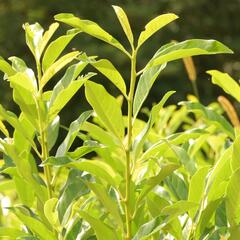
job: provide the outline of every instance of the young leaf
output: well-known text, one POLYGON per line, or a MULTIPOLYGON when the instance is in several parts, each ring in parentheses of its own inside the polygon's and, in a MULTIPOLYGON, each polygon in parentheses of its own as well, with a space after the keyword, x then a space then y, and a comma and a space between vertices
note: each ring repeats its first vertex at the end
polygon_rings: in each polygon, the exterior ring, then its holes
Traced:
POLYGON ((59 27, 59 23, 55 23, 51 24, 49 28, 43 35, 42 40, 40 46, 39 53, 40 51, 40 55, 41 57, 42 53, 44 50, 49 41, 58 28, 59 27))
POLYGON ((93 66, 105 76, 120 90, 125 97, 126 97, 126 86, 124 80, 121 75, 111 62, 106 59, 102 59, 97 61, 91 62, 92 67, 93 66))
POLYGON ((157 52, 154 56, 149 62, 146 67, 146 69, 152 66, 154 66, 172 61, 182 58, 198 55, 207 55, 211 54, 228 53, 232 53, 232 51, 227 47, 221 43, 217 41, 213 40, 193 39, 189 40, 187 40, 182 42, 176 43, 174 43, 165 48, 162 48, 162 50, 157 52))
POLYGON ((70 82, 70 84, 66 86, 64 86, 60 91, 59 87, 57 90, 56 87, 53 91, 53 94, 55 94, 55 89, 58 93, 58 94, 55 99, 52 98, 56 96, 52 96, 51 100, 50 101, 48 116, 50 122, 59 112, 60 112, 69 101, 83 85, 88 79, 94 75, 95 74, 88 74, 85 76, 79 77, 77 80, 70 82))
POLYGON ((26 42, 29 48, 36 59, 39 60, 41 55, 40 54, 40 49, 42 38, 43 33, 43 29, 41 25, 38 23, 33 24, 25 23, 23 26, 23 27, 25 31, 26 42))
POLYGON ((85 212, 81 211, 79 211, 79 215, 91 225, 95 232, 98 240, 104 240, 108 239, 115 240, 119 240, 118 236, 117 235, 115 230, 111 228, 100 220, 101 219, 97 219, 91 216, 85 212))
POLYGON ((132 31, 126 14, 122 8, 118 6, 114 6, 113 4, 113 8, 123 29, 125 33, 125 34, 127 37, 132 48, 134 47, 134 40, 132 31))
POLYGON ((45 72, 55 61, 63 51, 72 39, 76 36, 78 32, 71 31, 66 35, 62 36, 58 38, 54 41, 50 43, 45 52, 43 56, 42 63, 43 72, 45 72))
POLYGON ((100 85, 93 82, 88 81, 85 85, 85 89, 86 97, 88 101, 103 123, 106 128, 116 136, 117 136, 121 139, 123 139, 124 135, 124 124, 121 110, 120 106, 114 97, 109 94, 105 89, 104 87, 100 85))
POLYGON ((206 72, 212 76, 212 83, 217 85, 221 87, 224 91, 232 96, 239 102, 240 102, 240 87, 238 83, 226 73, 223 73, 219 71, 215 70, 210 70, 206 72))
POLYGON ((76 17, 73 14, 63 13, 55 16, 55 20, 65 23, 86 33, 107 43, 119 49, 129 56, 129 54, 125 49, 119 42, 118 40, 113 37, 99 26, 99 25, 92 21, 86 20, 81 20, 80 18, 76 17))
POLYGON ((134 119, 136 119, 139 112, 151 89, 155 81, 159 75, 162 70, 166 67, 166 64, 161 64, 163 65, 154 66, 144 71, 142 75, 140 77, 139 81, 137 85, 136 91, 133 104, 133 111, 134 119))
POLYGON ((51 78, 65 66, 76 58, 80 53, 78 51, 74 51, 74 52, 69 53, 63 56, 59 59, 53 64, 48 68, 42 77, 40 84, 40 89, 44 89, 43 88, 51 78))
POLYGON ((150 37, 160 29, 169 23, 173 21, 179 17, 174 14, 171 13, 167 14, 163 14, 153 19, 145 26, 145 30, 141 32, 141 33, 138 40, 138 44, 137 48, 141 48, 139 47, 150 37))
POLYGON ((9 76, 11 76, 15 74, 16 73, 14 69, 12 68, 10 64, 1 57, 0 58, 0 71, 1 71, 9 76))

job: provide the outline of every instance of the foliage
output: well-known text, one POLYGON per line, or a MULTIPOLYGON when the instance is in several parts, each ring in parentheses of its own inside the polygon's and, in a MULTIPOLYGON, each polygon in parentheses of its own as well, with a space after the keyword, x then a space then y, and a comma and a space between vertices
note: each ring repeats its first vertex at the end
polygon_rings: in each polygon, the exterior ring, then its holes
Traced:
MULTIPOLYGON (((81 19, 71 14, 57 14, 54 19, 74 27, 64 35, 51 42, 51 37, 60 25, 54 22, 45 33, 40 24, 24 25, 26 43, 35 58, 36 73, 20 58, 12 57, 7 61, 0 58, 0 68, 13 91, 13 99, 20 109, 20 114, 13 113, 0 106, 0 130, 4 136, 0 140, 0 150, 3 154, 0 189, 4 198, 10 201, 10 206, 2 213, 7 217, 1 219, 0 236, 4 239, 80 239, 84 240, 97 239, 101 240, 186 239, 217 239, 224 237, 231 239, 239 239, 239 193, 236 189, 240 178, 238 158, 239 131, 237 126, 232 126, 222 115, 222 109, 217 102, 205 107, 193 96, 189 97, 189 101, 181 102, 179 107, 172 105, 164 107, 165 103, 174 91, 167 92, 149 111, 142 107, 157 77, 169 62, 197 55, 232 53, 232 51, 220 42, 213 40, 193 39, 180 42, 174 42, 161 46, 143 69, 138 70, 138 52, 153 34, 177 18, 175 14, 163 14, 151 20, 136 40, 126 14, 121 7, 113 6, 115 12, 129 43, 131 51, 95 22, 81 19), (130 78, 130 87, 125 86, 127 82, 111 61, 90 56, 78 51, 63 53, 66 46, 78 33, 90 35, 116 48, 129 59, 131 71, 130 78), (68 128, 60 124, 60 112, 83 85, 86 98, 93 110, 83 112, 68 128), (94 72, 80 75, 88 64, 105 76, 119 90, 120 96, 114 97, 102 85, 93 81, 94 72), (54 77, 59 77, 66 66, 65 73, 51 90, 45 90, 54 77), (59 147, 55 145, 62 129, 67 130, 66 135, 59 147), (138 118, 142 110, 148 119, 146 123, 138 118), (80 139, 82 144, 75 149, 71 144, 80 139), (128 114, 124 114, 123 105, 126 101, 128 114)), ((216 71, 210 71, 213 81, 237 98, 236 85, 230 77, 226 78, 232 84, 226 85, 221 74, 216 71)))

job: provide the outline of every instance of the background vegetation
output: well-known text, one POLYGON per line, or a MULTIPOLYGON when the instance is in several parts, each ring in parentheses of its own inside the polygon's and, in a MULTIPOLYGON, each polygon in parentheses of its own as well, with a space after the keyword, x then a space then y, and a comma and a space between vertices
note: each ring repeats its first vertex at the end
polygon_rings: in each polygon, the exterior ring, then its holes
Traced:
MULTIPOLYGON (((152 55, 155 49, 171 40, 176 40, 180 41, 192 38, 197 38, 216 39, 231 47, 235 54, 227 56, 225 55, 218 55, 210 57, 195 57, 194 59, 198 72, 198 78, 197 78, 201 101, 206 104, 215 100, 218 95, 223 93, 218 88, 211 85, 209 77, 205 72, 209 69, 218 69, 228 73, 237 79, 240 71, 240 26, 239 24, 240 0, 214 0, 210 1, 206 0, 134 0, 117 1, 105 0, 57 0, 0 0, 0 55, 7 58, 14 54, 16 56, 25 59, 29 66, 33 65, 33 57, 28 53, 26 45, 24 45, 24 33, 21 28, 22 22, 28 22, 33 23, 37 21, 45 28, 53 21, 53 16, 58 13, 63 12, 71 12, 82 18, 90 19, 98 23, 122 42, 127 40, 122 34, 122 30, 115 15, 111 8, 112 4, 121 6, 126 10, 133 28, 133 32, 140 32, 151 18, 163 13, 170 12, 175 13, 181 17, 175 22, 171 24, 151 39, 151 43, 144 48, 139 54, 140 57, 139 64, 143 66, 152 55)), ((187 80, 187 76, 182 62, 178 61, 170 64, 162 74, 154 86, 147 102, 148 107, 168 90, 175 89, 178 93, 171 99, 175 102, 184 100, 187 94, 192 92, 191 83, 187 80)), ((97 53, 100 58, 109 58, 113 53, 115 56, 113 62, 123 74, 126 80, 129 75, 128 62, 126 58, 117 50, 110 48, 106 45, 84 34, 78 36, 66 51, 70 48, 75 48, 86 51, 88 55, 97 53)), ((0 86, 1 90, 0 101, 6 108, 16 111, 15 106, 10 100, 11 92, 9 92, 8 84, 1 81, 0 86)), ((80 106, 79 99, 82 93, 78 93, 70 104, 72 107, 74 116, 78 116, 81 108, 85 108, 82 103, 82 98, 80 106)), ((68 123, 70 120, 66 111, 63 121, 68 123)), ((103 82, 109 83, 102 78, 103 82)))

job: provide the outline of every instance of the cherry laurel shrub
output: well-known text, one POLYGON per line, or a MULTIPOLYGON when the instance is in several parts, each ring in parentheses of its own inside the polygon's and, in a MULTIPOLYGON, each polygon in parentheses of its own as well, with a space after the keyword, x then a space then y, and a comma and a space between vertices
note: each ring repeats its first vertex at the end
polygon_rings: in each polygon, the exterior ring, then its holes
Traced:
MULTIPOLYGON (((218 41, 212 40, 193 39, 180 42, 172 42, 160 47, 143 69, 138 69, 138 53, 151 36, 166 25, 179 18, 174 14, 163 14, 151 20, 140 34, 138 40, 134 38, 128 19, 122 8, 113 6, 115 12, 130 45, 130 51, 97 24, 88 20, 83 20, 71 14, 58 14, 55 19, 72 27, 66 34, 51 41, 52 36, 59 27, 59 23, 53 23, 46 32, 38 23, 32 25, 24 24, 26 43, 34 57, 36 70, 30 69, 24 61, 17 57, 10 57, 8 62, 0 57, 0 68, 13 91, 13 100, 20 108, 19 114, 8 111, 0 104, 0 129, 2 133, 0 140, 0 150, 3 155, 0 188, 2 205, 9 203, 2 211, 0 222, 0 235, 3 239, 80 240, 113 240, 204 239, 217 239, 221 236, 239 236, 239 208, 240 194, 234 190, 239 181, 238 144, 239 138, 232 144, 236 135, 232 126, 222 115, 222 110, 216 103, 209 107, 202 106, 195 97, 192 101, 182 102, 180 107, 170 106, 163 108, 164 104, 174 91, 167 92, 157 104, 149 111, 145 111, 149 121, 138 120, 138 115, 156 79, 169 62, 190 56, 225 53, 231 53, 231 50, 218 41), (80 31, 92 36, 120 50, 129 61, 131 71, 128 88, 121 74, 109 60, 90 57, 78 51, 62 54, 67 45, 80 31), (85 96, 93 110, 85 111, 67 127, 60 125, 60 112, 81 87, 85 87, 85 96), (106 91, 102 85, 91 80, 95 73, 81 73, 88 64, 106 77, 119 90, 120 96, 116 98, 106 91), (59 133, 59 129, 64 129, 68 132, 60 146, 55 146, 59 133), (84 144, 73 150, 71 146, 76 138, 80 138, 84 144), (51 90, 48 84, 53 78, 58 78, 61 73, 61 78, 51 90), (123 115, 121 106, 124 100, 127 104, 127 114, 123 115), (177 131, 181 125, 185 131, 177 131), (195 120, 188 113, 193 112, 195 120)), ((221 80, 225 90, 228 86, 221 80)), ((234 87, 229 91, 235 91, 234 87)))

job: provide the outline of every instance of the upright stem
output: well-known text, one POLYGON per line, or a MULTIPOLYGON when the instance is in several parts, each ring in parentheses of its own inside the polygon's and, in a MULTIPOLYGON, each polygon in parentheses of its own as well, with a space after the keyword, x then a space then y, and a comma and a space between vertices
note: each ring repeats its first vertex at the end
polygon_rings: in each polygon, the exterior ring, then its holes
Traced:
POLYGON ((136 79, 136 52, 134 49, 132 54, 131 61, 131 76, 130 89, 128 99, 128 129, 127 140, 126 161, 126 173, 125 178, 126 184, 125 201, 125 213, 126 229, 126 233, 125 240, 131 240, 132 235, 131 228, 132 217, 130 211, 130 198, 131 198, 130 194, 131 174, 131 157, 132 137, 132 124, 133 104, 133 100, 135 87, 136 79))
MULTIPOLYGON (((39 120, 40 136, 41 154, 41 160, 42 162, 46 160, 47 159, 49 155, 47 147, 47 138, 46 127, 44 121, 43 121, 40 109, 39 102, 38 103, 38 112, 39 120)), ((44 175, 46 180, 47 189, 48 193, 48 197, 49 199, 52 198, 52 194, 51 177, 51 170, 49 166, 45 166, 43 167, 44 171, 44 175)), ((36 60, 38 77, 38 85, 40 88, 40 81, 42 77, 41 67, 39 61, 36 60)), ((42 89, 41 91, 40 89, 38 98, 39 96, 40 101, 42 101, 42 89)))

